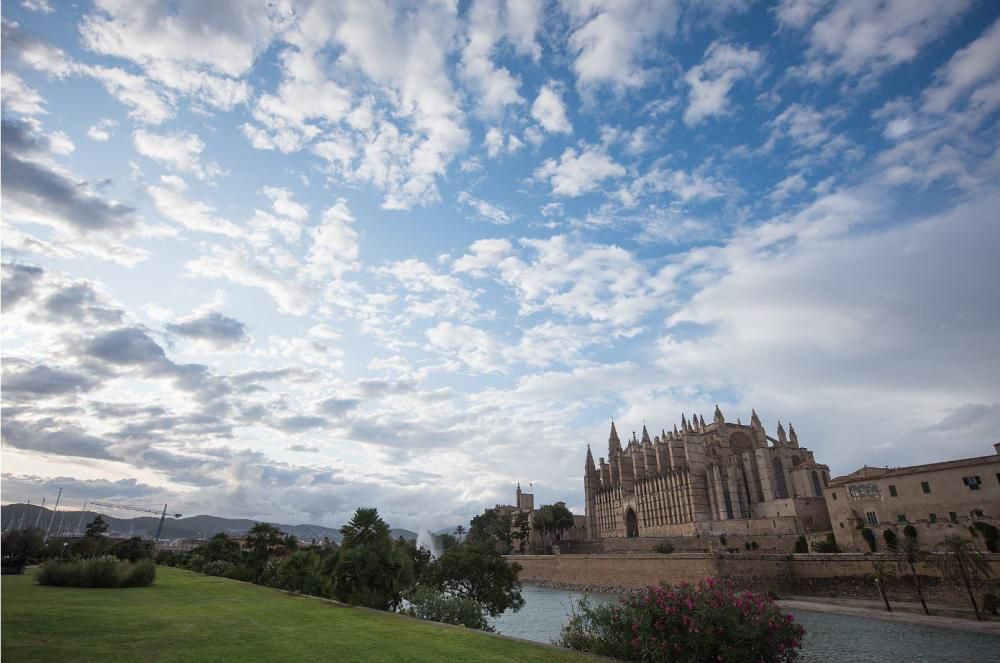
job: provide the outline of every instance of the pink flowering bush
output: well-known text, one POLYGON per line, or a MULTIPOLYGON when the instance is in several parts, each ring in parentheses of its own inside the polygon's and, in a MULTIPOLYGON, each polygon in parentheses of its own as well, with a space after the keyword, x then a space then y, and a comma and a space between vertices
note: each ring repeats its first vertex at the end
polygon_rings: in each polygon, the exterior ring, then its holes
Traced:
POLYGON ((766 663, 795 661, 805 632, 791 614, 785 614, 769 599, 750 592, 736 592, 730 584, 709 577, 696 585, 684 584, 674 587, 666 585, 654 586, 619 597, 619 604, 595 605, 584 599, 579 601, 557 644, 579 650, 626 660, 677 663, 699 663, 713 661, 728 663, 766 663))

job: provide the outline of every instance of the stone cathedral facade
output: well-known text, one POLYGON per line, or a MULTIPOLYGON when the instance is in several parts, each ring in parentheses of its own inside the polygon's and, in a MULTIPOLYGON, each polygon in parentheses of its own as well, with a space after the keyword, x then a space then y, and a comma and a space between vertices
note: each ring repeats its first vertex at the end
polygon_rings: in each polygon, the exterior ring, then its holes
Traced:
POLYGON ((592 540, 638 537, 664 537, 729 534, 753 536, 804 534, 830 530, 830 520, 822 490, 830 479, 828 466, 816 463, 812 452, 799 446, 795 429, 789 424, 788 435, 779 421, 776 438, 768 436, 754 411, 749 425, 727 422, 717 406, 712 422, 707 424, 703 417, 695 416, 689 421, 682 415, 680 425, 651 439, 644 424, 640 439, 634 433, 624 449, 612 422, 607 458, 595 463, 588 444, 584 477, 587 539, 592 540))

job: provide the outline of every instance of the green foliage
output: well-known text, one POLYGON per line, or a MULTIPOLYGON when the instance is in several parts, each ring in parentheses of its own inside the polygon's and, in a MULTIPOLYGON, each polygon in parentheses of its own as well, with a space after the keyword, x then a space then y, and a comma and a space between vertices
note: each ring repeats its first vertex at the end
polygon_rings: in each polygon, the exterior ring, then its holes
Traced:
POLYGON ((897 543, 898 537, 893 529, 886 529, 883 533, 883 537, 885 541, 887 548, 891 550, 897 543))
POLYGON ((755 541, 751 541, 750 544, 750 546, 752 550, 756 550, 759 548, 759 544, 755 541))
POLYGON ((104 520, 102 515, 99 514, 86 526, 85 537, 95 538, 103 535, 108 529, 108 525, 104 520))
POLYGON ((113 556, 103 556, 92 559, 72 561, 62 561, 52 560, 45 562, 37 576, 38 584, 57 586, 105 588, 132 587, 142 587, 152 585, 155 579, 155 565, 151 559, 142 559, 135 563, 120 561, 113 556))
POLYGON ((72 557, 79 558, 89 558, 99 556, 103 554, 111 544, 110 540, 103 536, 95 537, 86 536, 76 540, 70 545, 69 552, 72 557))
POLYGON ((180 553, 172 551, 161 551, 156 554, 154 558, 157 565, 176 567, 182 567, 186 560, 186 556, 180 553))
POLYGON ((544 505, 534 512, 531 521, 532 528, 540 532, 544 543, 547 535, 552 534, 557 543, 561 539, 562 533, 574 527, 574 518, 563 501, 550 505, 544 505))
POLYGON ((509 552, 513 545, 513 516, 509 513, 502 513, 495 509, 486 509, 484 513, 476 516, 471 520, 469 530, 465 540, 469 542, 494 544, 503 554, 509 552))
POLYGON ((222 577, 223 577, 244 582, 254 582, 255 578, 255 570, 244 564, 230 566, 223 572, 222 577))
POLYGON ((721 534, 719 537, 719 541, 722 546, 726 546, 727 544, 727 538, 725 534, 721 534))
POLYGON ((482 605, 489 616, 496 616, 509 609, 517 611, 524 605, 518 573, 521 567, 517 564, 509 562, 490 545, 467 542, 447 551, 431 563, 421 580, 428 586, 452 595, 467 597, 482 605))
POLYGON ((926 562, 928 557, 927 553, 918 542, 916 537, 905 536, 902 540, 897 539, 889 551, 900 570, 908 570, 925 613, 929 615, 930 613, 923 595, 919 577, 917 570, 917 566, 926 562))
POLYGON ((432 555, 430 551, 416 545, 416 541, 409 541, 401 537, 396 540, 396 545, 406 554, 409 556, 413 572, 414 578, 419 579, 425 572, 431 563, 432 555))
POLYGON ((823 541, 813 542, 811 545, 812 551, 816 553, 837 553, 841 552, 836 542, 834 533, 830 532, 823 541))
POLYGON ((976 521, 970 527, 970 532, 974 538, 981 536, 988 551, 993 553, 1000 552, 1000 529, 993 525, 982 521, 976 521))
POLYGON ((803 536, 800 536, 795 542, 793 552, 797 554, 804 554, 809 552, 809 547, 807 539, 803 536))
POLYGON ((403 595, 407 605, 400 613, 422 619, 461 626, 486 631, 494 631, 489 622, 485 607, 468 597, 446 593, 424 586, 419 586, 403 595))
POLYGON ((152 557, 152 542, 145 541, 139 537, 135 536, 128 539, 122 540, 114 544, 111 549, 111 553, 120 560, 135 562, 141 559, 152 557))
POLYGON ((907 524, 903 529, 904 538, 916 540, 918 536, 917 529, 911 524, 907 524))
POLYGON ((234 566, 225 560, 215 560, 204 564, 201 570, 203 574, 211 576, 225 576, 226 572, 234 566))
POLYGON ((391 538, 388 525, 380 518, 375 508, 359 508, 350 522, 341 528, 342 542, 334 569, 334 594, 338 599, 349 603, 384 610, 394 609, 398 606, 402 592, 414 583, 411 558, 391 538))
POLYGON ((736 592, 731 584, 722 584, 711 577, 696 585, 654 586, 619 597, 619 604, 592 605, 585 598, 579 602, 563 631, 558 644, 578 650, 622 660, 680 663, 700 663, 704 661, 724 661, 728 663, 789 662, 796 658, 805 631, 790 614, 785 616, 775 604, 750 592, 736 592))
POLYGON ((530 539, 530 520, 528 512, 519 512, 513 516, 512 528, 514 536, 518 539, 518 548, 520 553, 524 554, 530 539))
POLYGON ((664 542, 654 547, 654 551, 659 553, 666 554, 672 554, 675 549, 673 545, 668 542, 664 542))
POLYGON ((956 535, 949 535, 934 548, 938 555, 934 557, 934 562, 943 577, 962 582, 967 591, 977 619, 980 619, 979 609, 972 590, 971 583, 977 580, 991 577, 992 571, 989 563, 984 554, 973 546, 971 541, 956 535))
POLYGON ((202 572, 204 567, 208 561, 201 555, 191 553, 193 554, 188 555, 184 563, 184 568, 196 572, 202 572))
POLYGON ((330 578, 322 572, 322 558, 315 550, 296 550, 282 561, 275 575, 273 586, 283 589, 316 596, 330 596, 330 578))
POLYGON ((26 565, 39 560, 43 554, 44 546, 44 534, 41 529, 33 528, 14 530, 2 536, 2 548, 4 557, 8 558, 15 565, 22 568, 26 565))
POLYGON ((877 548, 877 544, 875 536, 873 532, 870 528, 865 527, 861 529, 861 535, 864 540, 868 546, 871 552, 876 552, 877 548))
POLYGON ((240 548, 239 543, 231 539, 227 534, 220 532, 215 535, 206 543, 193 549, 190 553, 199 555, 207 560, 212 562, 221 561, 231 564, 239 564, 243 559, 243 553, 240 548))

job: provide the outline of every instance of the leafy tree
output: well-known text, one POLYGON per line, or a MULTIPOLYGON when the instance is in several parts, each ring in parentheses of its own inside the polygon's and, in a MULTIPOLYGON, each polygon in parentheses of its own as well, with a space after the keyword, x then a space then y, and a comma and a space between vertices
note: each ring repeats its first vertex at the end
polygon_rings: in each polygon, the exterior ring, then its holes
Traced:
POLYGON ((118 542, 112 547, 112 554, 116 556, 119 560, 126 560, 131 562, 135 562, 143 558, 152 557, 152 543, 147 541, 143 541, 141 537, 135 536, 118 542))
POLYGON ((521 567, 517 564, 509 562, 490 545, 471 541, 450 549, 432 562, 424 576, 425 583, 442 591, 472 599, 482 605, 489 615, 496 616, 508 609, 518 610, 524 605, 518 573, 521 567))
POLYGON ((982 619, 971 585, 973 580, 990 577, 992 573, 988 562, 983 554, 973 546, 971 541, 956 535, 949 535, 934 548, 939 554, 934 561, 943 576, 953 580, 962 582, 967 590, 977 621, 982 619))
POLYGON ((809 552, 809 545, 807 540, 805 536, 799 536, 794 545, 793 552, 797 554, 804 554, 809 552))
POLYGON ((905 538, 912 539, 917 539, 918 535, 916 528, 911 524, 907 524, 903 529, 903 533, 905 538))
POLYGON ((275 562, 271 562, 275 557, 283 553, 282 545, 284 540, 281 531, 269 523, 258 522, 249 531, 246 538, 246 542, 248 549, 248 564, 253 570, 257 583, 266 584, 276 570, 275 562))
POLYGON ((420 579, 429 566, 432 558, 432 555, 430 551, 416 545, 417 542, 408 540, 401 536, 396 539, 396 544, 402 552, 409 556, 415 579, 420 579))
POLYGON ((458 539, 453 535, 449 533, 442 533, 438 535, 433 535, 438 545, 438 548, 443 552, 448 550, 453 547, 459 545, 458 539))
POLYGON ((887 548, 890 549, 894 546, 898 538, 894 530, 889 529, 885 529, 883 533, 883 537, 885 541, 887 548))
POLYGON ((969 528, 973 537, 977 537, 982 536, 985 545, 988 551, 995 553, 1000 552, 1000 530, 992 524, 981 521, 976 521, 969 528))
POLYGON ((518 546, 520 553, 524 554, 530 538, 530 522, 529 513, 524 511, 519 511, 513 518, 512 527, 514 531, 514 535, 519 540, 518 546))
POLYGON ((839 547, 836 542, 834 533, 830 532, 823 541, 813 542, 811 545, 812 551, 816 553, 839 553, 840 551, 839 547))
POLYGON ((87 526, 85 532, 85 536, 92 538, 96 538, 104 535, 104 534, 109 528, 102 515, 98 514, 87 526))
POLYGON ((532 528, 541 533, 544 546, 547 534, 552 534, 556 543, 561 539, 562 533, 574 526, 574 517, 562 501, 551 505, 543 505, 532 515, 532 528))
POLYGON ((374 508, 359 508, 350 522, 341 528, 343 538, 334 571, 334 595, 342 601, 383 610, 395 609, 399 604, 402 592, 413 584, 412 562, 404 550, 395 544, 389 533, 389 527, 374 508))
POLYGON ((311 549, 302 549, 294 552, 284 558, 276 573, 273 585, 278 588, 315 596, 330 596, 330 578, 323 573, 322 559, 319 553, 311 549))
POLYGON ((459 525, 454 529, 454 533, 460 544, 462 542, 467 530, 463 525, 459 525))
POLYGON ((873 532, 870 528, 865 527, 861 529, 861 536, 865 541, 869 548, 871 552, 876 552, 877 548, 877 544, 875 536, 873 532))
POLYGON ((12 531, 3 535, 2 540, 3 555, 23 572, 23 567, 41 556, 44 548, 44 534, 42 530, 37 528, 27 528, 12 531))
POLYGON ((198 554, 210 561, 222 561, 231 564, 238 564, 243 560, 243 555, 238 542, 232 539, 225 532, 220 532, 215 535, 206 543, 193 549, 191 554, 198 554))
POLYGON ((476 516, 472 519, 465 541, 474 541, 478 543, 492 543, 503 553, 509 552, 513 542, 513 520, 510 513, 501 513, 496 508, 488 509, 482 514, 476 516))
POLYGON ((400 612, 404 614, 422 619, 463 626, 486 631, 494 631, 493 627, 489 624, 487 615, 482 605, 468 597, 448 594, 429 587, 418 586, 404 595, 409 606, 400 612))
POLYGON ((897 541, 890 549, 890 553, 894 558, 898 567, 902 570, 909 571, 925 614, 930 614, 925 601, 916 567, 927 560, 927 555, 915 537, 904 536, 904 538, 897 541))

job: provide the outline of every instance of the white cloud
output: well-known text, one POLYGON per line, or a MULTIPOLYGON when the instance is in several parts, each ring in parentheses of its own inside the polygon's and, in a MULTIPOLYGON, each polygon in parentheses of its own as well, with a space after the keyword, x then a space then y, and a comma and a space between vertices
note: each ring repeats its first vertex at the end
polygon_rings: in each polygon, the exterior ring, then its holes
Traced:
POLYGON ((572 133, 572 126, 566 114, 566 108, 555 85, 551 81, 541 88, 531 108, 531 115, 546 131, 556 133, 572 133))
POLYGON ((781 180, 772 190, 767 196, 775 203, 780 203, 786 199, 792 194, 800 192, 806 188, 807 182, 801 173, 794 173, 781 180))
POLYGON ((508 224, 514 221, 514 217, 502 208, 496 205, 475 197, 464 191, 459 193, 458 202, 472 209, 476 214, 479 219, 496 224, 508 224))
POLYGON ((139 129, 133 133, 133 143, 138 153, 146 157, 165 164, 174 170, 192 174, 201 179, 209 179, 221 174, 222 170, 217 164, 210 162, 202 165, 200 158, 206 145, 197 134, 191 133, 158 134, 139 129))
POLYGON ((324 211, 320 223, 308 231, 312 241, 307 254, 303 271, 306 277, 319 282, 324 282, 330 279, 339 279, 347 272, 356 269, 359 252, 357 231, 353 228, 354 218, 348 207, 346 200, 340 198, 335 204, 324 211))
POLYGON ((671 0, 625 0, 617 2, 602 0, 563 0, 562 5, 571 20, 570 50, 574 57, 573 65, 578 87, 582 89, 595 85, 608 85, 620 89, 643 86, 649 78, 649 72, 643 64, 656 58, 655 42, 660 36, 673 36, 680 11, 679 5, 671 0))
POLYGON ((174 116, 173 104, 169 97, 151 87, 144 77, 128 73, 122 69, 94 66, 81 66, 80 71, 98 80, 112 96, 129 108, 129 116, 138 121, 150 124, 160 124, 174 116))
POLYGON ((96 123, 88 128, 87 135, 90 139, 99 142, 105 142, 109 140, 111 136, 111 130, 118 125, 117 121, 110 118, 103 118, 96 123))
POLYGON ((26 85, 22 79, 12 72, 6 70, 2 71, 2 82, 0 86, 2 90, 2 100, 3 106, 16 113, 24 115, 42 115, 47 113, 44 107, 45 101, 34 89, 26 85))
POLYGON ((477 97, 480 111, 486 117, 499 116, 508 106, 523 104, 525 100, 519 95, 520 80, 505 67, 497 67, 491 59, 491 53, 503 36, 502 3, 498 0, 476 0, 469 9, 467 39, 461 55, 461 74, 477 97))
POLYGON ((690 87, 689 103, 684 114, 684 122, 691 127, 709 117, 726 115, 731 111, 727 96, 735 83, 741 79, 752 76, 761 66, 762 60, 760 53, 745 46, 736 46, 716 40, 707 49, 702 63, 691 68, 685 75, 685 80, 690 87))
POLYGON ((241 235, 239 228, 230 221, 217 215, 215 208, 205 202, 187 199, 185 193, 189 187, 183 179, 175 175, 161 176, 159 185, 148 185, 147 190, 158 210, 165 216, 184 228, 198 232, 223 235, 235 238, 241 235))
POLYGON ((949 61, 936 72, 937 84, 925 91, 925 110, 939 113, 947 111, 958 97, 984 81, 994 78, 1000 73, 1000 19, 998 19, 977 39, 954 54, 949 61))
POLYGON ((52 153, 60 155, 68 155, 75 151, 75 145, 68 135, 62 131, 54 131, 47 136, 49 145, 49 149, 52 153))
POLYGON ((569 197, 574 197, 595 190, 607 179, 620 177, 626 174, 625 168, 613 160, 598 146, 587 146, 580 152, 572 148, 567 148, 558 160, 549 158, 534 171, 535 180, 548 180, 553 195, 569 197))
POLYGON ((272 202, 272 208, 275 213, 299 222, 305 221, 308 218, 309 212, 307 207, 292 200, 292 192, 284 188, 270 186, 266 186, 261 190, 272 202))
POLYGON ((21 5, 26 9, 47 14, 51 14, 54 10, 49 3, 48 0, 22 0, 21 5))
POLYGON ((507 239, 499 238, 495 239, 483 239, 477 240, 470 245, 469 252, 453 262, 453 271, 460 273, 467 273, 473 276, 481 278, 485 277, 490 269, 499 268, 500 261, 512 255, 513 247, 507 239))

